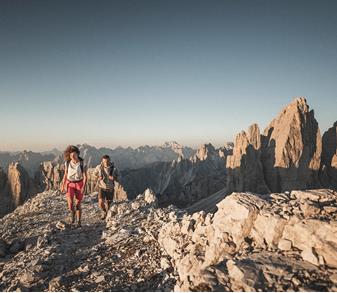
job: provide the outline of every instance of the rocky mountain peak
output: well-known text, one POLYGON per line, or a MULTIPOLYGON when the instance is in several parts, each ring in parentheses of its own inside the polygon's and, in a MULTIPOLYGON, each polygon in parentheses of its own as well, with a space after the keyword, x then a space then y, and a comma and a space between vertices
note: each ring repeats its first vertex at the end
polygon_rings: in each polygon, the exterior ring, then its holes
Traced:
POLYGON ((278 117, 271 122, 264 132, 264 147, 262 159, 265 170, 267 183, 271 190, 290 190, 295 187, 300 188, 313 188, 319 186, 318 175, 318 171, 320 167, 320 158, 322 149, 322 145, 320 131, 313 110, 309 111, 309 107, 304 97, 296 99, 282 110, 278 117))
POLYGON ((177 142, 175 141, 167 141, 169 142, 165 142, 160 146, 163 148, 181 149, 183 148, 183 146, 177 142))
POLYGON ((271 122, 262 135, 257 124, 253 124, 248 128, 247 132, 243 131, 237 135, 233 151, 233 155, 228 157, 227 161, 228 175, 227 180, 229 191, 249 191, 263 193, 271 191, 278 192, 295 189, 316 188, 320 186, 318 174, 320 166, 322 147, 322 143, 317 121, 314 116, 314 112, 309 110, 309 107, 305 98, 301 97, 296 99, 286 106, 275 119, 271 122))
POLYGON ((209 157, 215 154, 216 152, 215 147, 210 143, 206 144, 204 144, 199 147, 195 156, 198 160, 203 161, 207 159, 209 157))

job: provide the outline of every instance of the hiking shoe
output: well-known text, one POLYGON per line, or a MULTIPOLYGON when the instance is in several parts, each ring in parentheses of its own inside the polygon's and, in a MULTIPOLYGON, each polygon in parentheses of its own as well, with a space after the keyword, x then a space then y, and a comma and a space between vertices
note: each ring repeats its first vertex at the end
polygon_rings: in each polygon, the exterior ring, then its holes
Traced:
POLYGON ((81 221, 78 221, 77 226, 77 227, 81 227, 81 221))

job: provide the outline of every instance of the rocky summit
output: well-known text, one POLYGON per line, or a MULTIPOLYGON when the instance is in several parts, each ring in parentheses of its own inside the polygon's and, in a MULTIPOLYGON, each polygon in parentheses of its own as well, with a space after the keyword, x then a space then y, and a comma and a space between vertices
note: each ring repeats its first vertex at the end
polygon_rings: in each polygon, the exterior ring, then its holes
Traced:
POLYGON ((101 214, 97 204, 96 193, 86 195, 83 204, 83 225, 78 228, 67 224, 67 214, 65 196, 57 191, 48 191, 38 194, 0 220, 0 291, 100 291, 109 290, 124 291, 173 291, 217 290, 228 291, 236 290, 255 291, 313 291, 337 291, 337 194, 334 190, 323 189, 261 195, 250 193, 233 193, 223 198, 217 205, 214 213, 197 212, 190 214, 171 205, 165 208, 158 208, 158 197, 148 189, 133 200, 115 202, 110 209, 105 221, 100 219, 101 214))

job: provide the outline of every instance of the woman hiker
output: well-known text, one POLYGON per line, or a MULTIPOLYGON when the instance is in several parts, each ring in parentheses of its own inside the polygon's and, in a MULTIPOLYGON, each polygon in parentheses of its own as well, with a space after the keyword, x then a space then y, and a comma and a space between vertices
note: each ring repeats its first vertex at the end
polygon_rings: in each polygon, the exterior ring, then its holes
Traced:
POLYGON ((83 159, 79 156, 80 154, 79 148, 75 146, 68 146, 64 152, 65 164, 65 171, 61 187, 61 192, 66 192, 67 201, 70 214, 70 223, 74 224, 77 216, 77 224, 80 228, 81 224, 81 201, 82 201, 87 180, 87 171, 83 159))
POLYGON ((112 201, 114 196, 114 189, 115 183, 118 179, 118 170, 111 161, 109 155, 104 155, 101 160, 101 163, 96 167, 94 171, 94 176, 99 179, 97 183, 99 188, 98 197, 98 202, 99 206, 102 210, 102 215, 101 219, 104 220, 110 207, 112 201))

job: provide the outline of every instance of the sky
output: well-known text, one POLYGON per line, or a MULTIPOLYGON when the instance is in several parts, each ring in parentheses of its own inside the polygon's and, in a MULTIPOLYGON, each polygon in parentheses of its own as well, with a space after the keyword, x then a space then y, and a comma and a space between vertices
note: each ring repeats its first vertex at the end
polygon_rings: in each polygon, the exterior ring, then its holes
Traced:
POLYGON ((125 0, 119 1, 55 1, 1 0, 0 5, 0 150, 16 151, 25 149, 40 151, 56 147, 62 149, 68 144, 88 143, 93 145, 110 147, 123 146, 156 145, 172 140, 193 147, 210 142, 217 146, 223 145, 225 141, 233 141, 236 134, 256 121, 262 130, 294 97, 305 96, 323 132, 337 120, 337 1, 275 1, 206 0, 202 1, 125 0))

